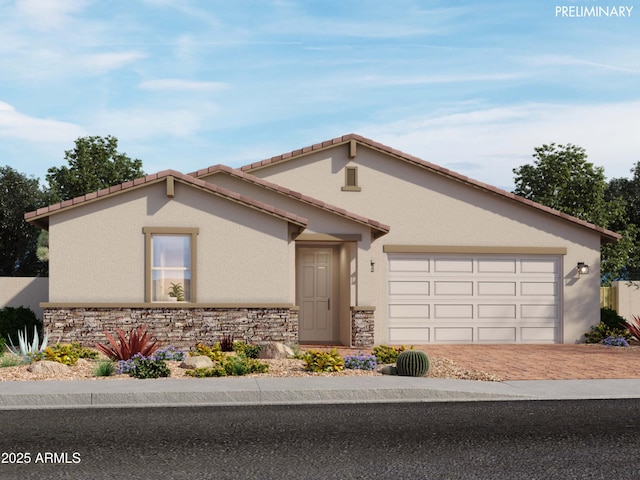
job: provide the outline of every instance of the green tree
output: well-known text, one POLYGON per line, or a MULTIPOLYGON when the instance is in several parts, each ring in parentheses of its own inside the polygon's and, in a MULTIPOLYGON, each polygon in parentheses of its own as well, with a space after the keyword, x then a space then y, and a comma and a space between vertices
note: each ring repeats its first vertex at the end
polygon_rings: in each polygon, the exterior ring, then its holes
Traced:
POLYGON ((534 149, 534 162, 514 169, 516 187, 514 193, 528 199, 542 204, 599 226, 610 229, 616 228, 623 236, 622 241, 612 244, 603 244, 601 251, 601 272, 605 281, 620 278, 625 267, 636 252, 633 240, 637 234, 635 225, 628 225, 624 202, 607 194, 608 186, 602 167, 597 167, 587 161, 586 149, 572 144, 562 145, 552 143, 534 149))
POLYGON ((125 154, 117 152, 118 140, 114 137, 87 136, 78 138, 75 142, 75 149, 65 151, 65 158, 69 166, 55 167, 49 168, 46 178, 49 184, 51 201, 56 202, 71 199, 104 188, 115 185, 144 176, 141 160, 137 159, 133 160, 125 154))
MULTIPOLYGON (((624 220, 612 224, 611 228, 617 231, 629 230, 633 235, 630 236, 629 241, 634 245, 640 245, 640 162, 637 162, 635 166, 631 170, 632 178, 614 178, 609 181, 606 197, 609 201, 619 201, 624 205, 626 214, 624 220), (635 227, 633 231, 630 227, 635 227)), ((640 280, 640 248, 634 248, 630 253, 630 257, 621 270, 620 279, 629 280, 640 280)))
POLYGON ((45 205, 45 196, 36 178, 29 178, 10 167, 0 167, 0 276, 35 276, 47 274, 47 264, 38 260, 36 253, 38 236, 40 229, 24 221, 25 212, 33 211, 45 205))

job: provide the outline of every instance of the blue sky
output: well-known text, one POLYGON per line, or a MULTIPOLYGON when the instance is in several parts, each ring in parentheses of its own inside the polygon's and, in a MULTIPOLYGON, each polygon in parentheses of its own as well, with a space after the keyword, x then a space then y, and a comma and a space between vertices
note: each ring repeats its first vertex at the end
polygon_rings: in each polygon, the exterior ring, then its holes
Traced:
POLYGON ((148 174, 172 167, 185 173, 217 163, 240 166, 348 133, 359 134, 479 180, 511 190, 514 168, 532 161, 533 147, 552 142, 584 146, 592 162, 605 168, 606 177, 626 177, 640 157, 640 1, 522 1, 298 0, 129 0, 0 0, 0 163, 44 180, 47 168, 64 164, 64 151, 73 148, 75 138, 86 135, 117 136, 120 151, 141 159, 148 174), (630 16, 569 17, 556 14, 556 7, 622 7, 631 8, 630 16))

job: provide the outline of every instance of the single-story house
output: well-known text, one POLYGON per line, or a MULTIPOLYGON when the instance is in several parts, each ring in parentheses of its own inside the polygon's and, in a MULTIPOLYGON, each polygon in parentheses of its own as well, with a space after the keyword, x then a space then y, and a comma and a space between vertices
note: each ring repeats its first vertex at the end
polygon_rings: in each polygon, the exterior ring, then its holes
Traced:
POLYGON ((45 327, 56 340, 90 342, 103 339, 102 331, 145 323, 159 340, 181 346, 214 341, 225 334, 250 342, 270 341, 331 344, 361 347, 377 344, 480 343, 576 343, 599 319, 600 244, 617 241, 620 235, 354 134, 350 134, 239 168, 216 165, 189 174, 168 170, 25 214, 26 220, 50 231, 49 301, 42 304, 45 327))

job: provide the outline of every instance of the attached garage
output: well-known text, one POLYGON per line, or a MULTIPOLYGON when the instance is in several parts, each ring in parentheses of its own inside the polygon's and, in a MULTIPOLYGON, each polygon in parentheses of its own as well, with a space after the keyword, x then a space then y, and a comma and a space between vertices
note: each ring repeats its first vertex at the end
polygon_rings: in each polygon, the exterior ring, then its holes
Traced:
POLYGON ((457 343, 561 343, 562 322, 561 293, 562 248, 549 254, 550 248, 543 254, 506 253, 388 253, 388 307, 387 311, 389 344, 457 343))

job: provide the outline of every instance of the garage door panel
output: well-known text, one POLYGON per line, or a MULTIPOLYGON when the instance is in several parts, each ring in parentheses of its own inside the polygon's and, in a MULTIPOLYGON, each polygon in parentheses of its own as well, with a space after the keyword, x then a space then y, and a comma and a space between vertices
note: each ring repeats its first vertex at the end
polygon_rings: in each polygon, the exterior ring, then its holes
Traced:
POLYGON ((517 309, 516 305, 511 304, 509 305, 478 305, 478 319, 516 319, 516 313, 517 309))
POLYGON ((526 296, 550 296, 554 297, 557 296, 557 282, 521 282, 521 295, 526 296))
POLYGON ((478 259, 478 273, 509 273, 516 274, 517 263, 515 259, 478 259))
POLYGON ((556 327, 523 327, 521 330, 521 335, 522 341, 527 342, 535 342, 554 343, 556 336, 556 327))
POLYGON ((430 282, 426 281, 389 281, 389 295, 421 295, 428 296, 430 293, 430 282))
POLYGON ((434 296, 444 296, 448 295, 461 296, 473 296, 473 282, 435 281, 434 284, 434 296))
POLYGON ((558 263, 555 259, 551 259, 545 260, 539 259, 537 260, 521 260, 521 273, 548 273, 553 274, 557 272, 557 263, 558 263))
POLYGON ((430 305, 420 304, 393 304, 389 306, 389 314, 390 318, 417 318, 426 319, 430 318, 430 305))
POLYGON ((473 273, 473 260, 464 258, 462 259, 457 259, 449 258, 441 259, 435 258, 433 262, 434 262, 434 272, 439 273, 473 273))
POLYGON ((554 304, 537 304, 533 305, 529 304, 522 304, 521 307, 521 317, 524 319, 547 319, 552 320, 557 318, 558 314, 558 306, 554 304))
POLYGON ((392 343, 409 343, 414 342, 427 343, 431 343, 430 333, 430 329, 422 327, 423 328, 389 328, 389 341, 392 343))
POLYGON ((411 256, 406 256, 400 255, 389 259, 389 272, 422 272, 426 273, 430 271, 430 258, 426 257, 420 258, 415 258, 411 256))
POLYGON ((479 296, 515 296, 517 291, 517 284, 515 281, 509 282, 493 282, 479 281, 477 290, 479 296))
POLYGON ((472 327, 434 327, 434 342, 447 342, 452 343, 465 342, 474 342, 473 332, 474 328, 472 327))
POLYGON ((473 319, 473 305, 471 304, 462 305, 452 304, 434 304, 434 314, 433 318, 437 320, 442 319, 450 318, 473 319))
POLYGON ((501 342, 512 343, 517 341, 517 329, 514 327, 478 327, 478 342, 501 342))

